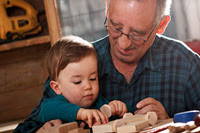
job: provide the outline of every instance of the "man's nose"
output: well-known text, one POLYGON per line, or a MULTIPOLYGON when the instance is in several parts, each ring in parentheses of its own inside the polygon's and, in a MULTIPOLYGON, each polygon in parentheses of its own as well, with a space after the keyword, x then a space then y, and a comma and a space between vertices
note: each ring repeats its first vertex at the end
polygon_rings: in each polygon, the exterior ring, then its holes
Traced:
POLYGON ((124 50, 128 49, 131 45, 131 41, 127 35, 123 34, 118 38, 118 44, 120 48, 124 50))

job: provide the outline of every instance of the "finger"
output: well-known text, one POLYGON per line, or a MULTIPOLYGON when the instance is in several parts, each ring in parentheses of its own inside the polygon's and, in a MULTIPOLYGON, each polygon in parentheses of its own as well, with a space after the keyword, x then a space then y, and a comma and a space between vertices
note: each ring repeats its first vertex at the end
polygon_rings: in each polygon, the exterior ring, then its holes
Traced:
MULTIPOLYGON (((113 101, 111 104, 113 108, 113 109, 112 113, 113 112, 112 114, 114 115, 118 115, 119 108, 117 102, 118 101, 113 101)), ((112 110, 112 108, 110 109, 112 110)))
POLYGON ((122 102, 117 102, 118 112, 118 114, 116 115, 120 116, 121 116, 121 115, 123 112, 123 106, 122 102))
POLYGON ((100 116, 99 114, 102 112, 98 111, 95 111, 93 114, 94 117, 98 125, 102 124, 101 123, 100 116))
POLYGON ((83 122, 82 121, 79 125, 79 128, 84 128, 85 127, 85 123, 83 122))
POLYGON ((139 109, 135 111, 134 114, 140 114, 138 112, 141 110, 139 109))
POLYGON ((110 105, 112 115, 115 115, 116 109, 115 110, 115 105, 113 103, 109 103, 109 107, 110 105))
POLYGON ((52 125, 53 126, 57 126, 62 124, 62 121, 59 119, 55 119, 57 120, 52 120, 50 121, 52 125))
POLYGON ((41 128, 36 131, 36 133, 48 133, 49 131, 48 130, 43 128, 42 126, 41 128))
POLYGON ((155 112, 157 115, 158 119, 168 119, 169 117, 163 105, 159 102, 156 104, 150 104, 142 108, 140 108, 140 109, 135 111, 134 114, 147 114, 145 113, 152 111, 150 112, 155 112))
POLYGON ((126 106, 126 104, 122 104, 122 110, 123 110, 120 116, 121 117, 123 117, 124 114, 128 112, 128 110, 126 106))
POLYGON ((114 102, 115 108, 115 115, 118 115, 119 113, 119 107, 117 102, 114 102))
POLYGON ((158 101, 153 98, 149 97, 150 98, 146 98, 137 103, 136 107, 139 109, 144 107, 145 106, 149 105, 150 104, 158 104, 158 101))
POLYGON ((152 104, 151 104, 144 106, 144 107, 139 109, 138 111, 137 109, 137 114, 146 114, 148 112, 152 112, 150 111, 157 112, 158 112, 160 108, 159 109, 156 105, 152 104))
POLYGON ((92 120, 93 118, 91 114, 89 114, 88 117, 88 124, 91 129, 92 126, 92 120))
POLYGON ((108 118, 107 115, 104 114, 100 112, 98 112, 101 120, 103 124, 104 124, 108 122, 108 118))
POLYGON ((44 130, 45 129, 53 126, 51 122, 49 122, 51 121, 47 122, 42 126, 44 130))

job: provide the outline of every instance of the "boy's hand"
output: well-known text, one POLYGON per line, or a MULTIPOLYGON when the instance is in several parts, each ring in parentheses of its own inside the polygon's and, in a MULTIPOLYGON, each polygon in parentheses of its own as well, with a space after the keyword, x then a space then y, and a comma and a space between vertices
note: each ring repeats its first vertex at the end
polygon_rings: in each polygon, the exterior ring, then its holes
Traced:
POLYGON ((86 122, 88 124, 91 129, 93 127, 91 126, 95 123, 97 123, 99 126, 102 122, 104 124, 108 122, 109 121, 107 116, 102 113, 98 110, 94 109, 86 109, 80 108, 82 109, 78 109, 80 110, 78 111, 76 119, 78 120, 82 120, 86 122))
POLYGON ((128 112, 126 105, 126 104, 118 100, 113 100, 115 101, 111 101, 109 104, 109 105, 111 108, 112 115, 116 115, 120 117, 121 117, 126 113, 128 112))

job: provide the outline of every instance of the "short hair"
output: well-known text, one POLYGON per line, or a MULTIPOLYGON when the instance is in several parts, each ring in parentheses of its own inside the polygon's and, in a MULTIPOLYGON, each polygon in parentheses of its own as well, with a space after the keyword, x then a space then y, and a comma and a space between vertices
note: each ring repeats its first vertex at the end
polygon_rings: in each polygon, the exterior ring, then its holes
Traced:
MULTIPOLYGON (((172 0, 157 0, 157 7, 155 17, 155 22, 157 22, 163 17, 166 15, 170 15, 170 11, 172 0)), ((107 0, 108 8, 110 5, 110 1, 112 0, 107 0)))
POLYGON ((69 63, 81 61, 80 60, 87 56, 92 55, 96 57, 96 52, 92 44, 87 41, 86 41, 79 37, 71 35, 68 36, 66 36, 58 40, 51 48, 47 54, 46 58, 47 60, 47 68, 50 79, 56 81, 61 70, 63 70, 69 63))

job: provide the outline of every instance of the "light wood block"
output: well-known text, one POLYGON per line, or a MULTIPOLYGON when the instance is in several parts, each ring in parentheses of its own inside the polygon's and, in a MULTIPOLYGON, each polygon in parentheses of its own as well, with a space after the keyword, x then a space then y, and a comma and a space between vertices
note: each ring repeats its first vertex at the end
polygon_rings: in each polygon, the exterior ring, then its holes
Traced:
POLYGON ((113 131, 116 132, 118 127, 124 126, 125 124, 123 120, 119 119, 120 120, 115 120, 112 124, 113 131))
POLYGON ((82 132, 85 133, 90 133, 90 129, 86 129, 82 132))
POLYGON ((105 124, 100 125, 96 125, 92 126, 92 129, 93 133, 100 133, 109 132, 113 132, 113 130, 112 125, 113 121, 110 122, 105 124))
POLYGON ((127 124, 133 122, 139 121, 143 121, 147 120, 148 121, 150 125, 155 125, 157 122, 157 118, 158 120, 156 113, 154 112, 148 112, 147 114, 141 115, 133 115, 133 116, 129 114, 128 116, 123 116, 123 119, 126 125, 127 124))
POLYGON ((100 111, 108 117, 111 117, 112 113, 111 111, 111 107, 109 105, 105 104, 100 108, 100 111))
POLYGON ((92 127, 93 133, 97 133, 112 132, 116 132, 118 127, 125 125, 124 121, 121 119, 117 119, 119 120, 112 121, 108 123, 100 125, 96 125, 92 127))
POLYGON ((79 128, 78 127, 78 126, 77 122, 70 122, 72 123, 67 123, 60 125, 48 128, 48 131, 46 132, 51 133, 67 133, 71 130, 79 128))
POLYGON ((67 132, 69 133, 83 133, 84 131, 84 129, 82 128, 75 128, 77 129, 73 129, 69 131, 67 132))
POLYGON ((126 113, 123 115, 123 119, 128 118, 134 118, 134 115, 133 114, 129 112, 130 113, 126 113))
POLYGON ((145 121, 139 121, 130 123, 123 126, 117 128, 117 133, 124 133, 133 132, 137 132, 149 126, 149 122, 147 120, 145 121))

